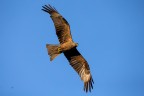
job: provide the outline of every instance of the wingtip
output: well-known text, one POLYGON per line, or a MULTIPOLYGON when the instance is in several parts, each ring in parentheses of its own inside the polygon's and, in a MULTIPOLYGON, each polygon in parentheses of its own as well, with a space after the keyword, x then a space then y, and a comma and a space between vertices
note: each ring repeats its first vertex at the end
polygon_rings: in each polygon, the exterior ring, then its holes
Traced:
POLYGON ((84 82, 84 91, 87 93, 92 91, 94 82, 92 78, 91 76, 91 78, 88 82, 84 82))
POLYGON ((58 13, 58 11, 53 7, 49 4, 47 5, 43 5, 42 7, 43 9, 42 10, 49 13, 50 14, 54 12, 58 13))

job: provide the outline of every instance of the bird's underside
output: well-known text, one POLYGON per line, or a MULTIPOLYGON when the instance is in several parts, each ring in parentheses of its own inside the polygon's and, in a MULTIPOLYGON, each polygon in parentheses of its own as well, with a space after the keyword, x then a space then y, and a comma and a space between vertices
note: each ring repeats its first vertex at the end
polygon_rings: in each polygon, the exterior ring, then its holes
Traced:
POLYGON ((60 43, 61 44, 56 45, 52 44, 47 44, 46 47, 48 49, 48 53, 50 57, 51 62, 56 56, 57 56, 62 53, 64 53, 65 58, 66 57, 70 64, 73 68, 78 74, 80 77, 82 81, 83 79, 84 85, 84 91, 88 92, 89 90, 91 93, 91 89, 93 89, 93 84, 94 82, 92 78, 92 75, 91 75, 89 66, 87 62, 84 58, 79 52, 76 48, 78 44, 73 42, 70 30, 70 26, 68 22, 62 17, 55 8, 50 6, 51 5, 45 5, 42 10, 50 14, 50 16, 52 19, 56 30, 56 34, 60 43))

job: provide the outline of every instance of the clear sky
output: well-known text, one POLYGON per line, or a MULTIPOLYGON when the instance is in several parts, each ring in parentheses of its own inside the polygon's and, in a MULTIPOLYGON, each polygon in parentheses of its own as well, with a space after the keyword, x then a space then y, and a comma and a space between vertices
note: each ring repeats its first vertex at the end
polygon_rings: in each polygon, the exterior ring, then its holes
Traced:
POLYGON ((1 0, 0 3, 0 96, 144 96, 144 0, 1 0), (71 30, 73 37, 74 41, 79 43, 78 49, 88 62, 90 66, 92 75, 95 82, 94 86, 94 90, 90 93, 86 94, 83 90, 83 83, 75 71, 71 67, 66 59, 63 54, 60 55, 51 63, 47 54, 46 43, 54 44, 58 44, 58 40, 55 34, 55 31, 53 23, 49 15, 41 10, 43 5, 50 4, 56 8, 67 20, 71 26, 71 30))

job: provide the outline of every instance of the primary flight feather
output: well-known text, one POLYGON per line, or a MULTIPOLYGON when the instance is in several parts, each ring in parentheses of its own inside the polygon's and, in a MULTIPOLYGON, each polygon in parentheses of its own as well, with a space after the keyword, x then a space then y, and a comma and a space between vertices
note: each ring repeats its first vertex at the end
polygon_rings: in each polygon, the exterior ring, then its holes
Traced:
POLYGON ((65 57, 66 57, 70 64, 79 75, 81 79, 82 81, 83 79, 84 85, 84 91, 88 92, 89 90, 91 93, 91 89, 93 89, 93 84, 94 82, 92 78, 92 75, 91 75, 89 66, 87 62, 84 58, 79 52, 79 51, 75 48, 79 45, 73 41, 72 38, 70 30, 70 26, 69 24, 63 16, 59 14, 57 10, 53 7, 50 6, 50 5, 41 6, 44 8, 42 10, 50 14, 50 16, 52 19, 56 30, 56 34, 60 43, 60 44, 55 45, 53 44, 46 44, 46 48, 48 49, 48 53, 50 57, 51 62, 56 56, 57 56, 62 53, 64 53, 65 57))

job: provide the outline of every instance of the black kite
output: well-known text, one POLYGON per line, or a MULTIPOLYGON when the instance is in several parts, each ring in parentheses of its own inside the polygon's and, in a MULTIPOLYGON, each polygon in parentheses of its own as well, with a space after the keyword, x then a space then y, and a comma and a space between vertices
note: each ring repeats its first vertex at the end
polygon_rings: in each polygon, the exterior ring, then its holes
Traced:
POLYGON ((93 90, 93 82, 94 84, 92 77, 92 75, 91 75, 89 66, 87 62, 84 58, 79 52, 76 48, 78 45, 77 43, 73 42, 72 37, 70 31, 70 26, 69 24, 63 16, 59 14, 57 10, 53 7, 50 6, 50 5, 41 6, 44 8, 42 10, 50 14, 50 16, 52 19, 55 26, 56 32, 56 34, 59 40, 60 44, 56 45, 50 44, 46 44, 46 48, 48 49, 48 54, 50 55, 50 59, 51 61, 57 56, 61 53, 64 53, 65 57, 67 58, 70 63, 70 64, 79 75, 81 77, 81 81, 82 79, 84 83, 84 91, 88 92, 89 89, 90 93, 92 88, 93 90))

